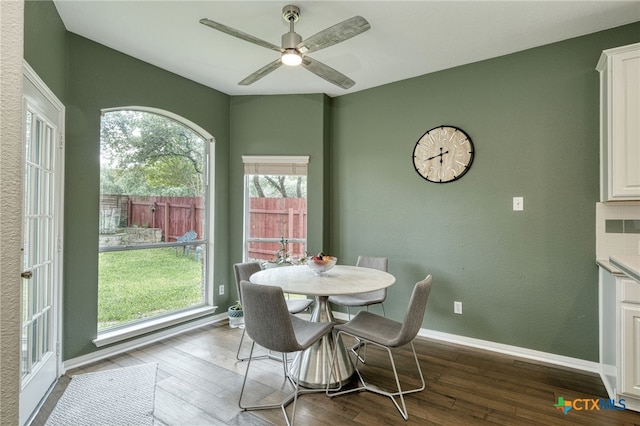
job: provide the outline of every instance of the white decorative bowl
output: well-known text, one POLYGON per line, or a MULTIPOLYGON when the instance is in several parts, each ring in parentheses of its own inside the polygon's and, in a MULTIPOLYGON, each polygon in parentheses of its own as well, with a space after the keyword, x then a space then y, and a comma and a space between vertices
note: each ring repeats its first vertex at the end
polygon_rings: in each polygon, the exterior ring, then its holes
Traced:
POLYGON ((318 260, 308 259, 306 264, 316 275, 320 276, 325 274, 336 265, 337 261, 337 257, 331 257, 331 260, 318 260))

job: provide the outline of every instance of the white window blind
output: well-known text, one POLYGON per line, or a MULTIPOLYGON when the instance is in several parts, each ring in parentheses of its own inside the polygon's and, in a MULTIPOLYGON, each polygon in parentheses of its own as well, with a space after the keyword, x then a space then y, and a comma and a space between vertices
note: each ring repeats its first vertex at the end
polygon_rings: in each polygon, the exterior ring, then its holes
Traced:
POLYGON ((242 156, 244 167, 244 175, 307 175, 307 168, 309 160, 309 156, 242 156))

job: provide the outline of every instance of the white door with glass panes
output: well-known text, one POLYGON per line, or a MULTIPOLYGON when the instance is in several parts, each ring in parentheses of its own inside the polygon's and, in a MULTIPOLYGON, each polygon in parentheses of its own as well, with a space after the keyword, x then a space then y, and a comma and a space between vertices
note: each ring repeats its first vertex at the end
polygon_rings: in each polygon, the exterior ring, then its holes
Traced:
POLYGON ((22 276, 22 303, 20 425, 26 424, 58 377, 60 369, 59 331, 60 323, 59 303, 62 271, 62 225, 64 153, 63 146, 64 107, 25 62, 23 85, 23 154, 24 166, 22 276))

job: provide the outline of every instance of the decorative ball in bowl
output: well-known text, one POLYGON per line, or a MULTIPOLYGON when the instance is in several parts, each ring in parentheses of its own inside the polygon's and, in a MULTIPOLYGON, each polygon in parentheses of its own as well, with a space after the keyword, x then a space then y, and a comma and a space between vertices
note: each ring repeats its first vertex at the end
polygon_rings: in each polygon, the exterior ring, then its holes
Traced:
POLYGON ((309 268, 317 275, 320 276, 325 274, 336 265, 337 261, 337 257, 324 255, 325 256, 313 256, 308 259, 306 263, 309 268))

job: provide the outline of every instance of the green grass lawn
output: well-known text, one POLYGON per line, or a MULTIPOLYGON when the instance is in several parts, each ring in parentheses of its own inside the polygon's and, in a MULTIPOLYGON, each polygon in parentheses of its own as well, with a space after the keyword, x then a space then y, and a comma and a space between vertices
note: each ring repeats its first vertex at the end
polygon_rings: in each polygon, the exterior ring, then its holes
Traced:
POLYGON ((191 256, 182 255, 182 248, 162 248, 99 253, 98 328, 101 329, 199 304, 203 302, 202 263, 191 256))

